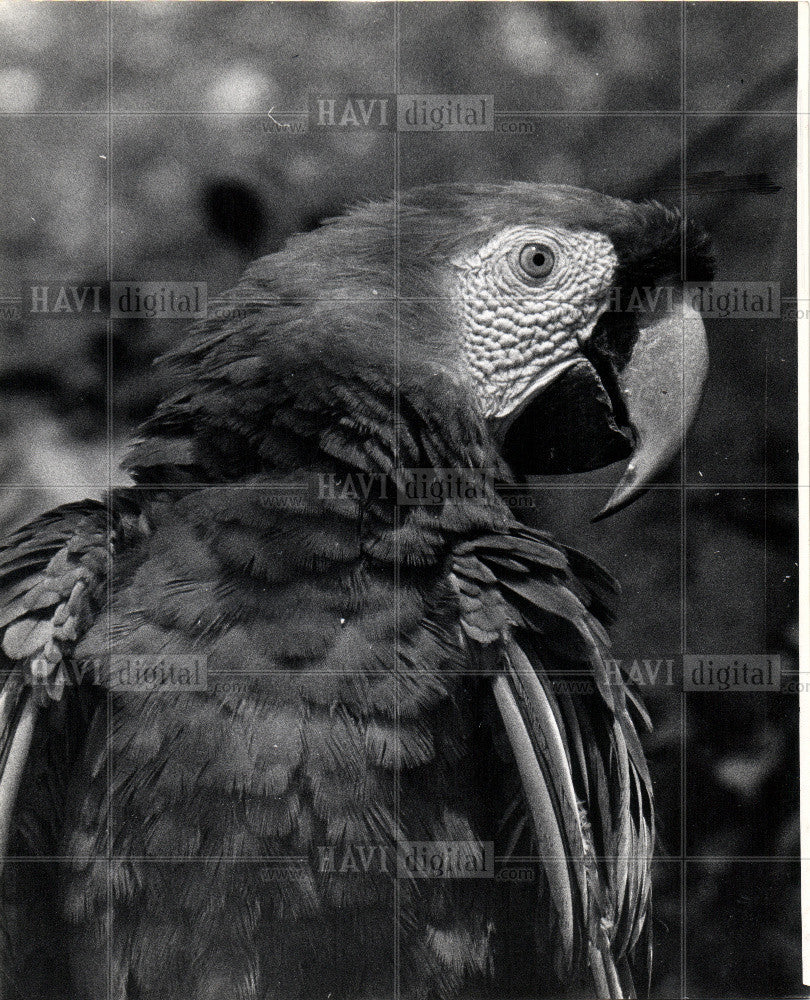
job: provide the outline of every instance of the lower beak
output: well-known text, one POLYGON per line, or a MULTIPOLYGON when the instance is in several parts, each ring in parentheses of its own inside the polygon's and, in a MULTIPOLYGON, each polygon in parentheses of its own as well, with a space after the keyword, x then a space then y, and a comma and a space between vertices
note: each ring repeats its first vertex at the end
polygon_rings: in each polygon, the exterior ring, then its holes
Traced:
POLYGON ((683 446, 684 437, 694 418, 701 399, 708 368, 708 355, 705 330, 700 314, 686 302, 677 290, 669 299, 668 308, 638 318, 639 334, 628 362, 616 378, 629 423, 635 435, 635 445, 631 459, 622 478, 607 504, 592 520, 597 521, 625 507, 641 495, 656 475, 662 471, 683 446))

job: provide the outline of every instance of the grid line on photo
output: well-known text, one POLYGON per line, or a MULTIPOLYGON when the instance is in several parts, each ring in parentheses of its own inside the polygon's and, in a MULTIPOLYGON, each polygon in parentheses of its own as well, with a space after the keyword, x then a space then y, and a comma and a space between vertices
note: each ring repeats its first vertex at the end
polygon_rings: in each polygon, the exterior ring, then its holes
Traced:
MULTIPOLYGON (((105 802, 106 850, 106 946, 107 988, 110 999, 114 996, 114 907, 112 851, 113 839, 112 793, 114 785, 113 768, 113 691, 105 692, 106 710, 106 758, 105 762, 106 790, 105 802)), ((108 289, 113 276, 114 257, 112 211, 113 199, 113 134, 112 101, 113 90, 112 5, 107 3, 106 32, 107 53, 106 64, 106 207, 107 211, 106 276, 108 289)), ((112 539, 114 520, 112 488, 115 476, 114 421, 113 321, 111 309, 106 317, 105 359, 107 475, 106 507, 108 539, 112 539)), ((112 545, 108 543, 108 571, 106 585, 107 609, 112 607, 114 574, 112 545)), ((108 613, 105 617, 105 639, 108 657, 112 648, 111 617, 108 613)))
MULTIPOLYGON (((394 393, 394 454, 397 464, 401 453, 401 430, 400 426, 402 367, 401 351, 400 252, 401 248, 400 233, 400 134, 398 130, 394 132, 394 165, 393 169, 394 205, 394 346, 395 382, 394 393)), ((395 693, 394 725, 397 742, 401 743, 400 632, 402 617, 400 559, 401 551, 401 510, 397 504, 394 513, 394 649, 395 693)), ((402 898, 399 881, 395 880, 392 927, 393 941, 393 965, 394 1000, 400 1000, 402 993, 402 942, 400 934, 402 898)), ((395 93, 399 93, 401 85, 401 60, 400 1, 394 0, 394 79, 395 93)), ((394 817, 397 830, 401 828, 402 781, 400 769, 394 768, 394 817)))
MULTIPOLYGON (((686 871, 685 856, 687 841, 686 786, 686 697, 683 691, 679 694, 680 708, 679 785, 680 809, 679 853, 680 901, 680 945, 679 996, 684 998, 687 970, 686 941, 685 935, 686 921, 686 871)), ((687 169, 686 102, 686 15, 685 4, 680 4, 680 11, 680 126, 679 205, 683 222, 681 228, 681 281, 687 281, 686 215, 687 209, 686 174, 687 169)), ((685 598, 686 576, 686 500, 685 485, 687 477, 685 439, 685 379, 681 380, 681 446, 678 465, 680 477, 679 527, 680 533, 680 576, 679 585, 680 613, 680 651, 682 660, 686 652, 686 609, 685 598)), ((681 336, 681 354, 682 372, 685 372, 685 327, 682 321, 681 336)))
MULTIPOLYGON (((248 857, 235 855, 223 859, 222 855, 160 855, 118 854, 106 851, 98 854, 86 853, 79 855, 72 854, 30 855, 7 855, 5 860, 9 862, 32 864, 48 863, 54 861, 64 862, 109 861, 171 862, 191 864, 201 861, 223 861, 240 864, 280 862, 302 862, 310 859, 305 855, 255 854, 248 857)), ((799 862, 806 859, 800 855, 726 855, 722 854, 704 855, 692 855, 686 852, 683 861, 704 864, 719 862, 749 864, 799 862)), ((513 862, 528 863, 549 860, 582 860, 576 855, 547 855, 539 852, 527 855, 493 855, 495 862, 513 862)), ((642 860, 647 856, 628 854, 612 854, 608 855, 591 855, 595 861, 642 860)), ((680 865, 681 859, 675 856, 659 855, 655 860, 663 863, 680 865)))
MULTIPOLYGON (((684 859, 687 841, 686 790, 686 762, 685 695, 682 691, 679 695, 680 707, 679 776, 680 820, 678 870, 680 886, 679 900, 680 908, 680 946, 679 997, 685 997, 686 967, 685 928, 686 924, 686 868, 684 859)), ((685 282, 687 275, 686 217, 687 206, 686 195, 686 25, 685 4, 680 4, 680 125, 679 204, 682 221, 680 238, 681 270, 680 279, 685 282)), ((680 478, 679 526, 680 534, 680 568, 679 589, 680 611, 680 652, 682 661, 686 650, 686 615, 685 596, 686 574, 686 534, 685 527, 686 505, 685 485, 686 481, 685 418, 685 379, 681 380, 681 445, 678 466, 680 478)), ((681 336, 681 356, 682 372, 685 371, 685 328, 682 319, 681 336)))
MULTIPOLYGON (((112 119, 132 117, 165 118, 239 118, 264 120, 268 113, 258 109, 254 111, 232 111, 222 110, 210 111, 188 110, 179 111, 136 109, 132 110, 94 111, 33 111, 0 111, 0 117, 7 118, 67 117, 112 119)), ((551 111, 543 109, 495 110, 494 119, 506 119, 519 116, 572 119, 594 117, 612 118, 635 117, 656 117, 680 119, 683 113, 678 110, 605 110, 595 111, 579 110, 551 111)), ((765 111, 740 110, 736 111, 689 111, 687 116, 696 118, 739 117, 781 117, 793 120, 797 114, 785 111, 765 111)), ((273 115, 286 117, 299 116, 303 118, 308 115, 309 111, 273 108, 273 115)), ((810 112, 802 112, 807 116, 810 112)))
MULTIPOLYGON (((518 485, 498 485, 498 491, 507 494, 513 493, 542 494, 548 493, 605 492, 613 487, 613 482, 568 484, 556 482, 547 483, 534 481, 518 485)), ((691 492, 702 493, 719 490, 745 492, 760 491, 808 489, 810 484, 799 484, 788 482, 707 482, 690 484, 686 487, 691 492)), ((56 487, 10 482, 0 486, 0 490, 19 490, 44 491, 59 489, 74 490, 106 489, 109 483, 79 482, 65 482, 56 487)), ((261 491, 273 496, 295 496, 300 487, 267 486, 259 484, 239 483, 216 484, 216 490, 237 492, 244 491, 261 491)), ((192 482, 179 485, 175 482, 158 483, 149 485, 127 484, 127 490, 135 493, 152 491, 156 488, 167 491, 186 491, 196 489, 211 489, 211 483, 192 482)), ((659 482, 644 487, 645 492, 680 492, 681 486, 676 482, 659 482)))

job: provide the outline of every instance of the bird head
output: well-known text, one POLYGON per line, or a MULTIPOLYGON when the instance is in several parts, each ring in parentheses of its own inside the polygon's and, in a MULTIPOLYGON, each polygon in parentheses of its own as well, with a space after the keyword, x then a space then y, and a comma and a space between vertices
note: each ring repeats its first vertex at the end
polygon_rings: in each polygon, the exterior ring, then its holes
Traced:
POLYGON ((437 259, 442 275, 431 284, 442 288, 447 300, 447 326, 452 329, 475 388, 476 397, 507 463, 519 475, 571 473, 594 469, 629 458, 624 477, 600 517, 633 501, 676 453, 697 410, 708 367, 703 321, 681 296, 684 269, 694 281, 711 278, 712 262, 706 237, 691 226, 684 226, 680 214, 657 203, 637 203, 567 186, 516 183, 502 186, 441 185, 405 195, 400 202, 400 230, 417 229, 403 245, 422 248, 421 259, 437 259))
MULTIPOLYGON (((392 201, 363 204, 314 231, 293 237, 283 251, 255 262, 226 301, 167 360, 183 384, 146 426, 147 437, 188 436, 197 446, 189 461, 213 479, 238 454, 247 471, 303 461, 292 440, 346 464, 384 472, 386 465, 477 465, 496 453, 519 476, 585 471, 629 458, 626 472, 603 514, 630 502, 676 452, 699 403, 707 367, 703 323, 680 295, 684 262, 695 280, 712 275, 706 238, 684 225, 678 213, 655 203, 637 203, 567 186, 515 183, 500 185, 434 185, 405 192, 392 201)), ((130 466, 139 479, 148 478, 150 443, 136 447, 130 466)))

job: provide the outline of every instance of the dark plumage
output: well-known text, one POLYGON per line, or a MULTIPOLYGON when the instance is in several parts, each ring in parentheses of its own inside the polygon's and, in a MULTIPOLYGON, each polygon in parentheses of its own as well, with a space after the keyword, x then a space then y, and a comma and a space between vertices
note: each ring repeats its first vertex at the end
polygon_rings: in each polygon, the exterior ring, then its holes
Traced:
MULTIPOLYGON (((510 226, 603 234, 616 251, 613 279, 671 281, 680 261, 678 216, 655 205, 634 205, 576 189, 517 184, 506 186, 439 186, 405 194, 399 204, 365 205, 254 263, 223 305, 163 360, 177 386, 145 424, 127 462, 137 487, 50 513, 11 537, 0 552, 0 608, 6 682, 1 750, 8 762, 0 807, 10 826, 5 876, 7 997, 98 999, 110 995, 131 1000, 345 998, 449 1000, 473 988, 497 998, 561 994, 616 996, 632 993, 631 960, 650 906, 651 787, 636 729, 644 713, 603 663, 613 582, 585 557, 516 522, 490 478, 471 497, 408 505, 401 502, 410 469, 492 470, 501 482, 511 475, 500 454, 513 416, 489 416, 472 376, 452 283, 458 263, 510 226), (534 882, 516 886, 490 879, 395 877, 397 842, 494 843, 495 856, 528 857, 534 882), (125 690, 113 683, 123 661, 156 655, 205 657, 209 680, 205 690, 125 690), (570 672, 591 679, 590 692, 558 684, 570 672), (19 772, 26 726, 35 730, 23 775, 19 772), (31 869, 16 858, 64 856, 31 869)), ((618 357, 607 313, 586 333, 618 357)), ((588 418, 596 423, 619 398, 594 375, 602 406, 588 418)), ((625 319, 616 329, 626 361, 634 340, 625 319)))

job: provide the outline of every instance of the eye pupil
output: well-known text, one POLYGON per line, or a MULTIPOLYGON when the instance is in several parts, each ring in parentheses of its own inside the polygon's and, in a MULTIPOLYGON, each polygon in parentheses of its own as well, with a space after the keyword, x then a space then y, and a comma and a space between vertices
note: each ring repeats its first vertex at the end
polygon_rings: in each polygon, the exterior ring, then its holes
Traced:
POLYGON ((555 267, 555 254, 551 247, 541 243, 531 243, 525 245, 521 248, 517 257, 517 265, 516 274, 524 280, 528 278, 535 282, 547 278, 555 267))

